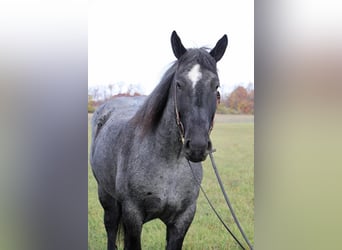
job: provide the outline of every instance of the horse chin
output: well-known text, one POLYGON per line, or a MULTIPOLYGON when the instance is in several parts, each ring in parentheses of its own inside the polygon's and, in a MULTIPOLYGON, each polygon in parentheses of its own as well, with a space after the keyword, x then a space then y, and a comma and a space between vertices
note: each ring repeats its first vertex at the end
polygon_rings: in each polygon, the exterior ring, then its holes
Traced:
POLYGON ((205 154, 186 154, 186 159, 192 162, 196 162, 195 163, 204 161, 207 157, 208 154, 207 153, 205 154))

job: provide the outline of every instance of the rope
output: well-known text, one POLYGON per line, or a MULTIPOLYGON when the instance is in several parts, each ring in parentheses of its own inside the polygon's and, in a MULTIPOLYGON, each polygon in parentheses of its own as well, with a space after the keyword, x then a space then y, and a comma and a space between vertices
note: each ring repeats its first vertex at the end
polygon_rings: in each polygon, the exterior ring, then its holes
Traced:
POLYGON ((191 165, 189 160, 188 159, 188 163, 193 175, 197 185, 199 186, 201 191, 205 197, 207 201, 211 208, 214 212, 222 224, 225 228, 239 245, 243 250, 245 250, 245 249, 241 243, 231 231, 227 225, 225 223, 221 217, 218 213, 209 199, 206 193, 197 179, 194 173, 191 165))
MULTIPOLYGON (((224 188, 220 177, 215 164, 212 154, 215 150, 213 150, 213 151, 209 153, 212 165, 214 170, 222 192, 233 217, 233 218, 239 229, 243 237, 251 250, 253 250, 253 248, 240 225, 240 224, 231 205, 227 195, 224 188)), ((197 185, 199 186, 207 201, 214 212, 222 224, 243 250, 245 250, 245 249, 238 239, 235 236, 224 222, 223 220, 214 207, 208 197, 206 193, 202 187, 200 183, 196 178, 189 160, 188 159, 188 163, 193 175, 197 185)), ((176 117, 176 122, 178 129, 180 133, 181 142, 184 146, 184 127, 181 121, 177 105, 177 88, 175 87, 174 101, 176 117)), ((214 118, 213 116, 211 127, 210 125, 209 132, 208 131, 209 135, 213 128, 214 118)), ((218 102, 220 97, 219 91, 217 96, 218 102)))
POLYGON ((214 171, 220 186, 221 190, 223 194, 227 204, 230 210, 235 222, 237 225, 244 239, 248 245, 251 250, 253 250, 253 248, 247 237, 244 232, 236 216, 232 206, 229 200, 228 196, 225 191, 224 187, 214 161, 214 159, 211 151, 209 154, 214 171))

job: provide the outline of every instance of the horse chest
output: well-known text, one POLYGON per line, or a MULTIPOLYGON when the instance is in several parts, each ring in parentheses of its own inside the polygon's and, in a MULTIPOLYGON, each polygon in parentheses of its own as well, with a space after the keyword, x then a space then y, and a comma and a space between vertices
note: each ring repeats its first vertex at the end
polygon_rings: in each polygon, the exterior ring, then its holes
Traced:
POLYGON ((144 180, 141 180, 141 185, 135 187, 134 191, 137 195, 137 197, 141 197, 140 203, 144 210, 148 220, 157 217, 164 217, 171 218, 176 213, 185 209, 190 204, 196 201, 198 193, 198 188, 194 182, 192 173, 184 166, 175 166, 177 167, 164 169, 154 172, 153 175, 144 176, 144 180))

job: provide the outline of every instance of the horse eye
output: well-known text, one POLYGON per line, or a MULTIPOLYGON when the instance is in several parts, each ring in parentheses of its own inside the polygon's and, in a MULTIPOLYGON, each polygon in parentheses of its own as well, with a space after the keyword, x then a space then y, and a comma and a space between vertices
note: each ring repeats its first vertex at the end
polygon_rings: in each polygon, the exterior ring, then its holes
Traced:
POLYGON ((213 81, 212 79, 210 83, 211 87, 212 88, 216 90, 218 90, 218 89, 220 86, 219 81, 217 79, 213 79, 213 81))
POLYGON ((176 84, 177 89, 181 90, 179 89, 181 89, 181 85, 179 81, 177 81, 176 84))

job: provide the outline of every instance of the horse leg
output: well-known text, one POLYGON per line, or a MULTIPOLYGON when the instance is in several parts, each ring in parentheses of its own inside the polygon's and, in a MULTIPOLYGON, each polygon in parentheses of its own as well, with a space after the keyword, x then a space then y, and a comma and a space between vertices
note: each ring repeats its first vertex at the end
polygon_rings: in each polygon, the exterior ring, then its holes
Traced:
POLYGON ((126 202, 128 203, 123 204, 122 209, 122 214, 123 214, 122 218, 124 229, 124 249, 127 250, 141 250, 141 236, 143 221, 141 214, 138 209, 133 204, 126 202))
POLYGON ((166 249, 169 250, 181 250, 185 236, 194 217, 196 208, 196 205, 193 205, 186 210, 176 218, 176 220, 171 223, 167 223, 167 244, 166 249))
POLYGON ((98 191, 99 197, 100 202, 104 210, 104 221, 105 227, 107 234, 107 249, 110 250, 116 250, 117 248, 115 243, 116 243, 117 234, 121 217, 121 209, 120 205, 117 200, 114 199, 114 198, 101 188, 99 187, 98 191))

